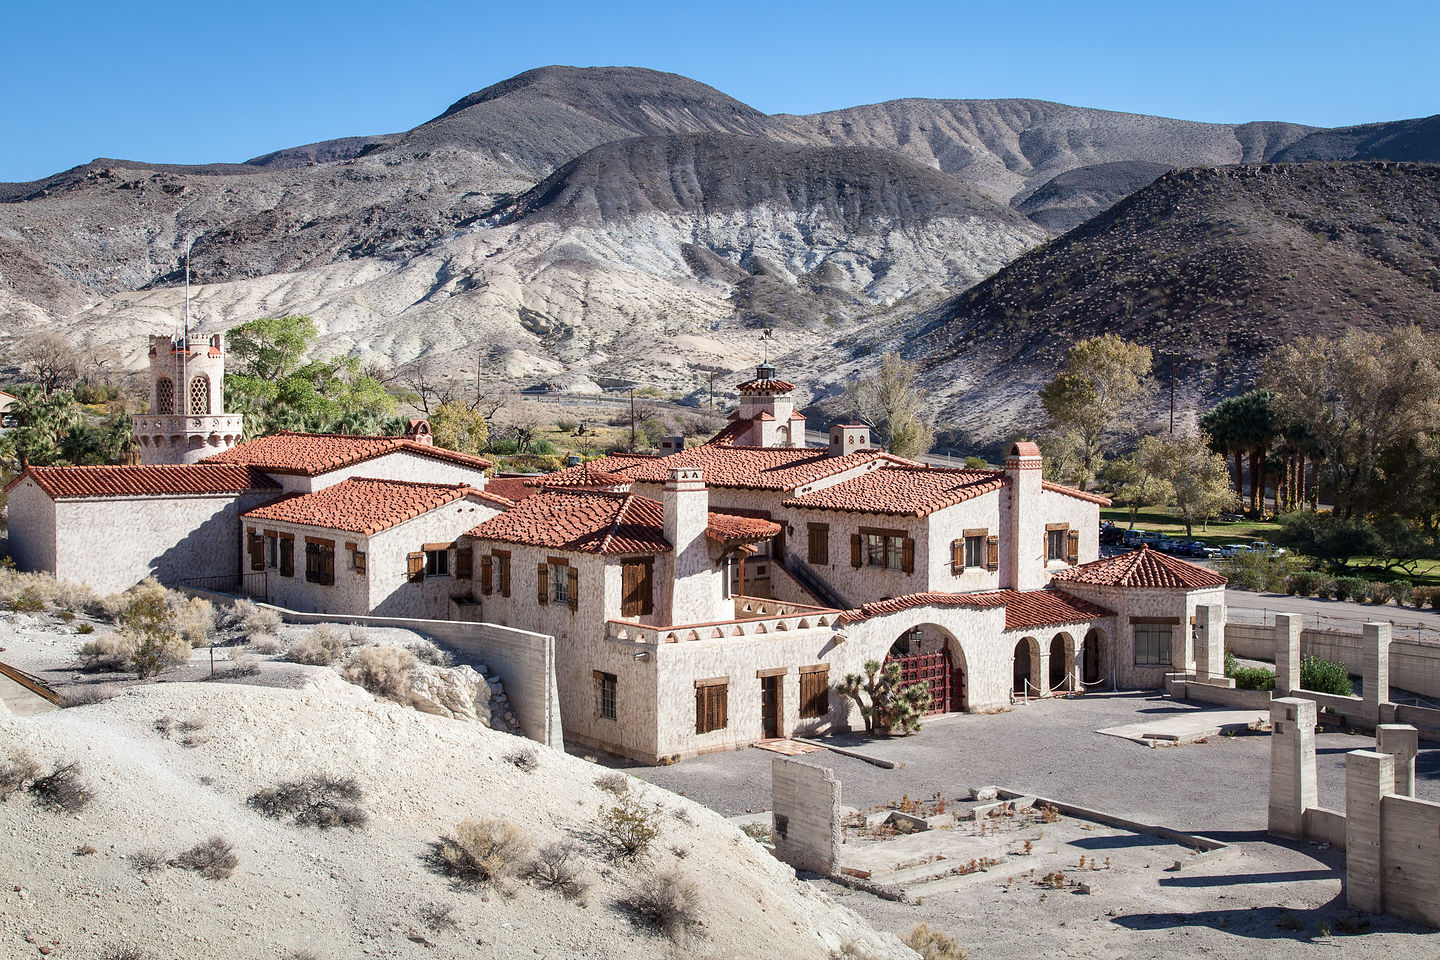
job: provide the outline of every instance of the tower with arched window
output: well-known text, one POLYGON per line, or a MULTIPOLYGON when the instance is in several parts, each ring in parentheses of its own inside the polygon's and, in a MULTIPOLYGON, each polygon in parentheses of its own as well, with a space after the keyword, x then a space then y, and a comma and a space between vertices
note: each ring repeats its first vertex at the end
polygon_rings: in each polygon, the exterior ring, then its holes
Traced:
POLYGON ((151 396, 149 413, 134 416, 134 434, 139 445, 142 464, 192 463, 230 448, 241 441, 242 415, 222 412, 224 391, 224 349, 221 335, 217 334, 206 340, 151 336, 149 354, 151 396))

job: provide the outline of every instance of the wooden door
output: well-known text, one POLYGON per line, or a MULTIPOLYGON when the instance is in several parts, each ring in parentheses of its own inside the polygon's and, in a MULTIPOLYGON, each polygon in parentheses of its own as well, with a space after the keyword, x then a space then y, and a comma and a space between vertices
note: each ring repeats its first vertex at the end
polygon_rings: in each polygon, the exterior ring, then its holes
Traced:
POLYGON ((776 739, 780 737, 780 693, 779 684, 781 677, 777 675, 761 677, 761 696, 762 734, 764 739, 776 739))

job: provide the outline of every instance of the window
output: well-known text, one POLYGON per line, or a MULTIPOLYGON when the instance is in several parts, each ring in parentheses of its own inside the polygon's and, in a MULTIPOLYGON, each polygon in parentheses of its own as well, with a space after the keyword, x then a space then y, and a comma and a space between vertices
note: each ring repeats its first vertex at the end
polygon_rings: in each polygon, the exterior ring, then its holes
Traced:
POLYGON ((549 565, 551 569, 550 573, 553 595, 553 600, 557 603, 569 603, 570 599, 569 587, 570 583, 568 562, 552 560, 549 565))
POLYGON ((644 616, 653 613, 653 558, 624 561, 622 567, 622 615, 628 617, 644 616))
MULTIPOLYGON (((863 538, 863 559, 866 566, 901 570, 907 573, 912 572, 914 567, 914 541, 904 536, 904 531, 862 528, 855 538, 863 538)), ((852 537, 852 565, 861 566, 857 561, 860 554, 856 548, 857 540, 852 537)))
POLYGON ((334 561, 335 551, 334 542, 306 537, 306 581, 322 585, 334 585, 334 561))
POLYGON ((817 667, 802 667, 800 674, 800 711, 799 715, 801 719, 817 719, 827 717, 829 712, 829 698, 828 665, 817 667))
POLYGON ((364 551, 355 550, 352 555, 353 568, 355 572, 364 575, 367 570, 367 553, 364 551))
POLYGON ((208 378, 203 376, 196 376, 191 380, 189 394, 190 407, 189 411, 191 415, 208 415, 210 411, 210 384, 208 378))
POLYGON ((1068 528, 1062 525, 1055 528, 1047 528, 1047 536, 1046 561, 1064 560, 1066 556, 1068 528))
POLYGON ((970 569, 978 569, 987 566, 987 550, 988 530, 965 530, 962 538, 952 541, 952 574, 959 575, 970 569))
POLYGON ((828 524, 816 523, 808 523, 808 562, 813 565, 829 565, 828 524))
POLYGON ((292 577, 294 573, 294 540, 292 536, 281 536, 279 544, 279 572, 282 577, 292 577))
POLYGON ((1175 623, 1167 621, 1160 622, 1131 619, 1134 636, 1134 665, 1171 665, 1171 645, 1175 623))
POLYGON ((156 401, 154 413, 158 415, 169 415, 174 413, 174 383, 168 378, 160 378, 156 385, 156 401))
POLYGON ((427 549, 424 551, 425 557, 425 575, 431 577, 449 577, 449 549, 427 549))
POLYGON ((510 552, 497 550, 492 553, 495 581, 501 596, 507 598, 511 596, 511 573, 510 552))
POLYGON ((272 569, 278 568, 279 564, 279 539, 277 535, 273 533, 267 533, 265 536, 265 541, 267 561, 267 566, 272 569))
POLYGON ((601 718, 613 720, 617 719, 617 675, 596 671, 594 677, 597 685, 598 701, 598 713, 601 718))
POLYGON ((728 724, 728 679, 696 681, 696 733, 702 734, 724 729, 728 724))
POLYGON ((985 541, 984 536, 966 536, 965 541, 965 566, 973 568, 978 568, 984 565, 985 541))

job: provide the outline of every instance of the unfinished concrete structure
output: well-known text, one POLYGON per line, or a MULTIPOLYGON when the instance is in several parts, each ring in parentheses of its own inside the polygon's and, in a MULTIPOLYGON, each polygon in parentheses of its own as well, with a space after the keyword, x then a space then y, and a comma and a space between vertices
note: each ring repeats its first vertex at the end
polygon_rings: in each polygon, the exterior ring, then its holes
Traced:
POLYGON ((772 840, 777 858, 799 870, 825 875, 835 872, 842 840, 841 813, 841 785, 830 769, 777 755, 772 762, 772 840))

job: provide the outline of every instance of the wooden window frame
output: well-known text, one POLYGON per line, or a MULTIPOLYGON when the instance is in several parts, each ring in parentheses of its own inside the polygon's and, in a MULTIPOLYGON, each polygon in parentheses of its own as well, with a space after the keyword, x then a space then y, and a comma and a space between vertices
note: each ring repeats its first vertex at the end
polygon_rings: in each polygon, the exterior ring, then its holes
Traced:
POLYGON ((324 586, 333 586, 335 581, 335 541, 331 539, 306 536, 304 540, 306 561, 306 582, 324 586), (312 558, 316 559, 318 563, 312 564, 312 558))
POLYGON ((905 574, 913 573, 915 541, 907 535, 903 529, 861 527, 858 532, 863 541, 862 565, 885 570, 899 570, 905 574), (881 562, 877 564, 873 562, 875 544, 869 542, 871 537, 879 539, 881 562), (892 564, 892 557, 897 561, 892 564))
POLYGON ((593 671, 592 676, 596 686, 596 717, 600 719, 612 720, 618 720, 618 675, 599 671, 593 671))
POLYGON ((621 564, 622 586, 622 617, 641 617, 651 615, 654 610, 654 557, 635 557, 622 560, 621 564), (638 579, 631 573, 632 569, 641 573, 638 579))
POLYGON ((1171 650, 1179 620, 1175 618, 1160 618, 1132 617, 1132 661, 1135 666, 1154 667, 1172 667, 1171 650), (1148 651, 1151 635, 1156 643, 1154 659, 1141 659, 1141 640, 1142 632, 1140 628, 1145 628, 1143 632, 1147 638, 1146 646, 1148 651), (1164 628, 1163 637, 1158 628, 1164 628))
POLYGON ((1061 561, 1065 561, 1067 554, 1069 524, 1046 524, 1045 556, 1046 563, 1061 561), (1057 540, 1055 534, 1060 534, 1057 540), (1058 549, 1053 549, 1058 545, 1058 549))
POLYGON ((808 522, 807 527, 807 561, 812 565, 829 566, 829 523, 808 522))
POLYGON ((971 569, 979 569, 986 566, 984 559, 986 551, 986 545, 990 532, 988 528, 963 529, 961 537, 951 541, 951 556, 952 574, 958 576, 971 569), (971 551, 972 541, 974 541, 975 562, 971 562, 971 551))
POLYGON ((426 544, 423 550, 425 557, 425 577, 450 578, 450 562, 448 546, 442 546, 437 549, 432 544, 426 544))
POLYGON ((728 728, 728 697, 729 677, 695 680, 696 706, 696 735, 712 733, 728 728))
POLYGON ((803 720, 823 719, 829 716, 830 706, 829 664, 804 667, 799 668, 800 682, 799 717, 803 720))

